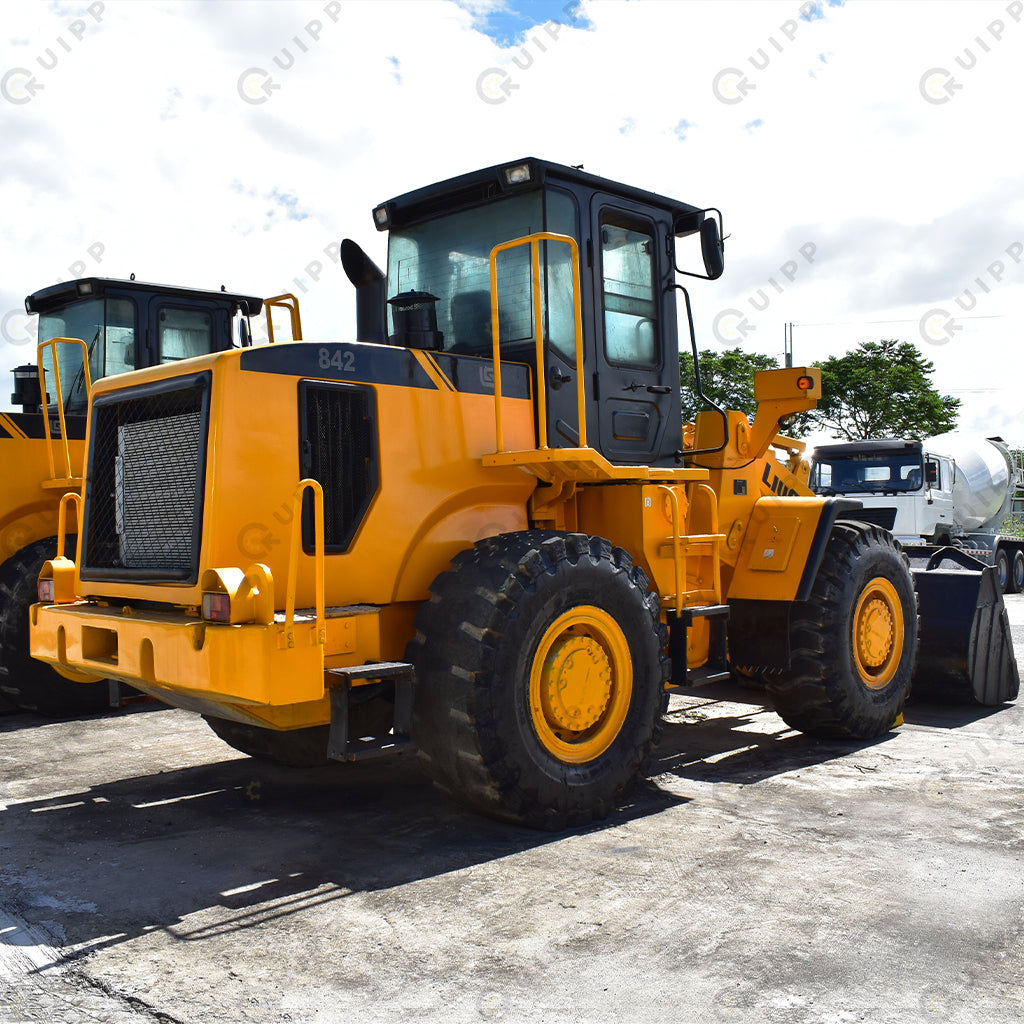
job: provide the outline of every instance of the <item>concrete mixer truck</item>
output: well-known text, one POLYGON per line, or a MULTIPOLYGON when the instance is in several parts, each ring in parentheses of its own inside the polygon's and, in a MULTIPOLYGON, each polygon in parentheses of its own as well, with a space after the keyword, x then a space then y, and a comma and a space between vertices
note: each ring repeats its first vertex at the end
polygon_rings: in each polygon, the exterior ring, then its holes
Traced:
POLYGON ((818 494, 856 497, 868 508, 893 510, 891 530, 903 546, 919 554, 929 554, 947 545, 961 550, 987 565, 995 566, 1002 592, 1014 593, 1024 591, 1024 539, 999 533, 1011 516, 1013 496, 1021 482, 1021 467, 1002 438, 984 438, 948 432, 925 441, 899 440, 871 440, 820 446, 814 450, 809 483, 818 494))
POLYGON ((913 683, 913 694, 926 699, 973 700, 988 706, 1016 698, 1020 681, 1011 645, 1003 640, 1010 633, 1001 593, 1024 591, 1024 539, 1000 534, 1011 513, 1014 494, 1020 482, 1020 468, 1004 440, 949 433, 923 441, 883 439, 818 446, 812 454, 809 484, 819 495, 855 498, 865 506, 857 515, 892 531, 909 559, 921 617, 918 664, 913 683))

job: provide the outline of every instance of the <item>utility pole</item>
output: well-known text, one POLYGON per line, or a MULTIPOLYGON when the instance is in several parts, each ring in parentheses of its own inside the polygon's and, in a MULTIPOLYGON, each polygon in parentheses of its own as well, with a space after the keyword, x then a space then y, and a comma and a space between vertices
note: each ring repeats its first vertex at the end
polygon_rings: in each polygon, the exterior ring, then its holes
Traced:
POLYGON ((784 324, 784 363, 785 367, 789 368, 793 366, 793 323, 784 324))

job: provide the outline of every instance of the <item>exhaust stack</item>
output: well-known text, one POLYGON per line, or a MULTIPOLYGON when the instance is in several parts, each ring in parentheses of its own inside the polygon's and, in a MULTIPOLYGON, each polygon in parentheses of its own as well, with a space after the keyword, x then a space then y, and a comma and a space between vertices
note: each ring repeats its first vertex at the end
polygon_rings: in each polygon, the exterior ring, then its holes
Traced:
POLYGON ((357 340, 366 342, 387 343, 386 317, 386 276, 365 253, 358 244, 350 239, 344 239, 341 244, 341 262, 347 276, 356 289, 357 307, 357 340))

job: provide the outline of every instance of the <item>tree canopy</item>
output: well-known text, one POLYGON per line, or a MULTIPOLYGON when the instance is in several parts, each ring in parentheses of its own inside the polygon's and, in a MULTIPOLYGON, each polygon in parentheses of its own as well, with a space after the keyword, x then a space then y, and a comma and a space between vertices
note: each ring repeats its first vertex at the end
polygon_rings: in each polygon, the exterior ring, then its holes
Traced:
MULTIPOLYGON (((778 368, 778 361, 771 356, 745 351, 738 347, 725 350, 706 350, 699 353, 702 390, 706 396, 725 409, 742 411, 751 416, 757 411, 754 396, 753 375, 755 371, 778 368)), ((701 407, 697 392, 691 352, 681 352, 679 358, 683 421, 692 421, 701 407)))
MULTIPOLYGON (((822 396, 815 410, 794 416, 784 427, 788 436, 799 437, 815 429, 848 440, 900 437, 920 439, 955 429, 961 399, 939 394, 930 381, 935 367, 913 344, 892 339, 862 343, 851 352, 812 364, 822 371, 822 396)), ((702 387, 705 395, 724 409, 739 410, 752 417, 756 410, 753 382, 754 371, 778 368, 778 361, 772 356, 736 349, 706 350, 699 353, 702 387)), ((695 384, 692 354, 684 351, 679 356, 683 419, 692 421, 700 407, 695 384)))
POLYGON ((935 366, 911 343, 889 339, 876 342, 864 342, 851 352, 816 363, 822 372, 822 396, 815 410, 807 417, 813 427, 847 440, 893 437, 920 439, 955 429, 961 399, 940 394, 930 382, 935 366))

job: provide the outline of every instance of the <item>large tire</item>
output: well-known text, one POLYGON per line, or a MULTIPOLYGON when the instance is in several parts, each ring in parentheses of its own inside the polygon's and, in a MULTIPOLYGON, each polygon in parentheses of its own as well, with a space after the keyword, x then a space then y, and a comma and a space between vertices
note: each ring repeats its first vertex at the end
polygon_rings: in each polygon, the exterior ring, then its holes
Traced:
POLYGON ((1012 593, 1012 581, 1010 559, 1010 555, 1004 547, 998 547, 995 554, 994 563, 997 573, 1000 588, 1003 593, 1012 593))
POLYGON ((65 679, 46 664, 32 658, 29 653, 29 609, 37 600, 37 578, 44 562, 54 557, 57 551, 56 537, 31 544, 7 560, 0 569, 0 696, 19 709, 55 717, 95 712, 109 709, 109 686, 107 682, 79 683, 65 679))
POLYGON ((660 719, 667 706, 667 632, 659 618, 659 601, 628 554, 603 539, 574 534, 523 532, 488 538, 457 557, 431 587, 431 599, 419 608, 407 658, 417 669, 412 737, 435 781, 474 808, 503 819, 550 830, 582 825, 607 815, 635 782, 660 734, 660 719))
POLYGON ((1013 593, 1020 593, 1024 592, 1024 551, 1017 549, 1014 553, 1011 565, 1010 579, 1013 593))
POLYGON ((767 688, 777 712, 790 727, 812 735, 864 739, 876 737, 890 730, 903 710, 915 668, 918 627, 916 594, 906 558, 890 533, 866 524, 838 523, 833 529, 808 601, 795 603, 791 615, 791 669, 767 676, 767 688))

